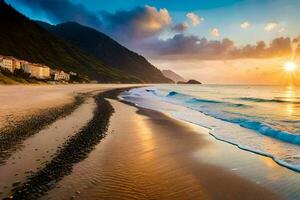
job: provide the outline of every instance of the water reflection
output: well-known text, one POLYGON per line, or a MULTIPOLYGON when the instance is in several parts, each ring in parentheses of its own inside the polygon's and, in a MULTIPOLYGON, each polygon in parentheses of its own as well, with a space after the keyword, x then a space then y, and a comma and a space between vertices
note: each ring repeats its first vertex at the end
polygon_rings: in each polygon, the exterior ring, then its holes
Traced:
POLYGON ((289 117, 290 116, 294 114, 295 107, 295 104, 293 103, 295 100, 295 91, 293 86, 288 86, 285 91, 284 94, 284 96, 285 100, 291 102, 286 105, 286 113, 289 117))

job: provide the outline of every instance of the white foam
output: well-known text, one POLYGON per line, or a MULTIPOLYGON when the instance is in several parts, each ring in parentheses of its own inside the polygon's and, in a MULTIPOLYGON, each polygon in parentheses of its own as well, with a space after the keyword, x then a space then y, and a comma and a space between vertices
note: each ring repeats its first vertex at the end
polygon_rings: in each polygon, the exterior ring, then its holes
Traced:
POLYGON ((241 127, 240 125, 231 123, 208 116, 196 110, 184 106, 174 99, 170 101, 156 88, 150 87, 142 88, 133 89, 119 96, 124 100, 130 102, 142 107, 167 113, 177 119, 186 121, 210 129, 209 133, 215 138, 221 141, 229 143, 236 146, 241 149, 272 158, 276 162, 281 165, 295 171, 300 172, 300 159, 299 155, 300 149, 299 145, 294 145, 284 142, 275 139, 258 133, 253 130, 241 127))

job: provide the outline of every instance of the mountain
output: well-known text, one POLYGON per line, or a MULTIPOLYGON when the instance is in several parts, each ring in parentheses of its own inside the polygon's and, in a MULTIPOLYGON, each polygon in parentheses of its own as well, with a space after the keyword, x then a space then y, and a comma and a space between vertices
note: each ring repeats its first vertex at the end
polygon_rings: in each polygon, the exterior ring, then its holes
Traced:
POLYGON ((0 0, 0 26, 2 27, 0 33, 0 54, 12 56, 32 62, 41 63, 45 64, 52 68, 63 69, 61 70, 77 72, 84 77, 87 77, 91 80, 96 80, 100 82, 144 82, 144 81, 128 73, 107 66, 100 59, 96 58, 69 44, 63 40, 41 27, 37 24, 15 10, 14 8, 7 4, 2 0, 0 0))
POLYGON ((93 56, 103 61, 106 65, 129 74, 133 75, 146 82, 152 82, 161 83, 172 82, 171 80, 165 77, 160 70, 159 70, 150 63, 142 56, 128 49, 117 42, 108 36, 96 30, 79 24, 74 22, 69 22, 56 25, 51 25, 44 22, 36 22, 41 26, 67 42, 79 48, 83 51, 88 53, 93 56))
POLYGON ((168 78, 172 80, 176 83, 180 81, 183 82, 186 80, 184 78, 173 71, 171 70, 162 70, 163 75, 168 78))
POLYGON ((180 81, 176 83, 178 84, 202 84, 202 83, 196 80, 191 79, 191 80, 186 81, 188 82, 182 82, 180 81))

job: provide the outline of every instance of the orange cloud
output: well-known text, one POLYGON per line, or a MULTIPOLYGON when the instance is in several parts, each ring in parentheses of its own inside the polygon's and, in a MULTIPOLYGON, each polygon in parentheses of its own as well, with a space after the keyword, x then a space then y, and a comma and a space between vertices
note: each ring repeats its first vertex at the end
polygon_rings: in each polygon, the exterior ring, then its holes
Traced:
MULTIPOLYGON (((199 60, 195 59, 185 60, 151 60, 157 66, 164 69, 171 69, 180 74, 187 79, 195 79, 199 80, 204 83, 248 84, 269 85, 288 85, 291 81, 291 76, 285 72, 282 66, 286 60, 279 58, 274 58, 270 59, 245 59, 227 60, 223 61, 219 60, 199 60)), ((300 85, 300 81, 296 78, 292 81, 296 85, 300 85)), ((299 71, 294 74, 294 78, 300 75, 299 71)))

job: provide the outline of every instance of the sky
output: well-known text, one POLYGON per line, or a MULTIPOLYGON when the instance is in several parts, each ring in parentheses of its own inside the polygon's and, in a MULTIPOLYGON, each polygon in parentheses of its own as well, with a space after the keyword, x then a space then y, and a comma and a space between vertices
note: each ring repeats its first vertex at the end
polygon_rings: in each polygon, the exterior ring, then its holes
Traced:
POLYGON ((286 74, 282 67, 286 61, 291 60, 298 63, 297 40, 300 34, 300 24, 298 20, 300 16, 300 1, 296 0, 159 0, 33 0, 6 0, 6 2, 31 19, 45 21, 52 24, 62 23, 68 21, 74 21, 93 28, 105 33, 127 47, 143 55, 159 69, 171 69, 188 79, 196 79, 206 83, 251 84, 285 84, 291 76, 286 74), (295 48, 294 55, 291 49, 295 48))

